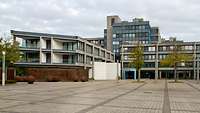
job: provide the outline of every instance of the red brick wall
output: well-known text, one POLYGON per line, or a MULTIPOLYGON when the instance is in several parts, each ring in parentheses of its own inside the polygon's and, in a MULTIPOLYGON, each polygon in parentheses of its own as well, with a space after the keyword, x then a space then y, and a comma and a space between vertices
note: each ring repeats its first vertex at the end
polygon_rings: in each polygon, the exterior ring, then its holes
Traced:
MULTIPOLYGON (((15 75, 15 69, 13 68, 9 68, 7 71, 7 80, 14 80, 14 75, 15 77, 14 73, 15 75)), ((2 69, 0 67, 0 81, 2 78, 2 69)))
POLYGON ((89 77, 88 70, 87 68, 86 70, 82 68, 76 69, 68 69, 52 68, 26 68, 26 71, 27 75, 31 75, 35 77, 37 81, 46 81, 48 77, 57 77, 62 81, 73 81, 75 80, 80 81, 84 79, 86 82, 88 79, 88 75, 89 77))

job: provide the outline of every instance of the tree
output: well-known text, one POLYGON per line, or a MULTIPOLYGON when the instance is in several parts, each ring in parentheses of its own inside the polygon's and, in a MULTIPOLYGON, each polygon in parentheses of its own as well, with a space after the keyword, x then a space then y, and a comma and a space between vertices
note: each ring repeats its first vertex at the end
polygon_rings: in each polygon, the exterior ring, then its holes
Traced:
POLYGON ((3 54, 2 56, 2 51, 5 51, 6 52, 5 59, 6 68, 11 64, 12 64, 18 61, 20 58, 19 43, 17 41, 13 41, 3 40, 3 38, 0 38, 0 62, 2 62, 2 58, 3 54))
POLYGON ((130 67, 134 66, 132 67, 136 68, 137 73, 138 77, 138 79, 136 80, 140 81, 140 68, 141 70, 143 63, 144 65, 143 52, 143 47, 138 43, 136 47, 134 47, 130 55, 131 61, 129 64, 130 67))
POLYGON ((169 66, 174 68, 174 79, 176 83, 177 81, 177 67, 178 63, 186 62, 190 60, 192 60, 192 56, 190 56, 186 54, 181 53, 182 48, 181 47, 181 46, 176 44, 175 42, 173 48, 173 49, 171 53, 170 54, 166 56, 166 58, 160 61, 160 64, 163 66, 169 66))

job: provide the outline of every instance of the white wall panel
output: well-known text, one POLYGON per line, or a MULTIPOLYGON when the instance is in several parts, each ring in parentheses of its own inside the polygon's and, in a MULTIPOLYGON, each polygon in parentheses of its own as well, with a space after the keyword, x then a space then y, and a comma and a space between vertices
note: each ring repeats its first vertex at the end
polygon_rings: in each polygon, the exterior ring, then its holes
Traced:
POLYGON ((117 74, 120 76, 120 64, 118 64, 118 69, 117 69, 117 64, 118 63, 112 63, 98 62, 94 62, 94 79, 97 80, 116 80, 117 78, 117 74), (117 72, 117 71, 118 70, 118 73, 117 72))

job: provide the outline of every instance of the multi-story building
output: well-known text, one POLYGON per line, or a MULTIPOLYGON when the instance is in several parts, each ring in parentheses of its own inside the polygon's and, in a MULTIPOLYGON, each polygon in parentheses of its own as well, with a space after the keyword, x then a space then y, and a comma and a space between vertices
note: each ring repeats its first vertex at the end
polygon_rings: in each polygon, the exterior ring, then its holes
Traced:
MULTIPOLYGON (((164 40, 160 43, 150 44, 141 44, 142 47, 143 45, 144 51, 144 64, 142 68, 141 69, 141 77, 150 78, 160 78, 164 77, 173 78, 173 74, 174 68, 172 67, 161 66, 159 61, 163 59, 172 52, 175 44, 181 47, 181 53, 186 54, 190 56, 193 56, 194 59, 190 61, 179 63, 179 67, 177 68, 179 77, 182 78, 193 78, 195 79, 199 77, 199 67, 200 47, 200 42, 190 42, 176 41, 174 37, 169 40, 164 40), (185 64, 183 65, 180 64, 185 64)), ((122 78, 124 79, 131 78, 135 78, 136 74, 136 70, 128 65, 131 60, 132 59, 128 56, 130 55, 133 48, 137 46, 137 44, 129 43, 130 44, 126 43, 121 46, 121 53, 122 73, 122 78)))
POLYGON ((157 27, 151 27, 149 21, 145 21, 141 18, 136 18, 131 21, 132 22, 125 21, 121 21, 120 17, 118 16, 108 16, 107 19, 107 29, 104 30, 105 46, 105 48, 114 52, 116 57, 115 56, 116 60, 120 60, 120 47, 122 43, 131 43, 137 41, 144 44, 156 43, 160 41, 160 37, 159 28, 157 27))
POLYGON ((84 39, 78 36, 72 36, 53 34, 41 33, 29 32, 17 31, 11 30, 11 33, 14 39, 20 42, 20 50, 22 54, 22 56, 21 61, 17 62, 16 65, 20 67, 24 67, 22 66, 29 67, 50 67, 71 68, 83 68, 87 69, 92 67, 92 63, 96 61, 105 62, 114 62, 114 55, 112 52, 105 49, 95 44, 91 43, 84 39))
POLYGON ((91 43, 95 44, 102 47, 103 49, 104 47, 104 37, 98 37, 96 38, 83 38, 86 40, 91 43))

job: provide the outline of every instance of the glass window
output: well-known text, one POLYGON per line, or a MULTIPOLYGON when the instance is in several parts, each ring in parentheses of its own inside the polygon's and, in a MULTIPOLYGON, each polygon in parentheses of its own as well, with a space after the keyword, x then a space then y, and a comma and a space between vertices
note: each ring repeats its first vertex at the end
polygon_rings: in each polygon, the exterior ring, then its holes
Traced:
POLYGON ((113 41, 113 45, 118 45, 119 43, 119 41, 113 41))
POLYGON ((113 34, 113 38, 116 38, 116 34, 113 34))

